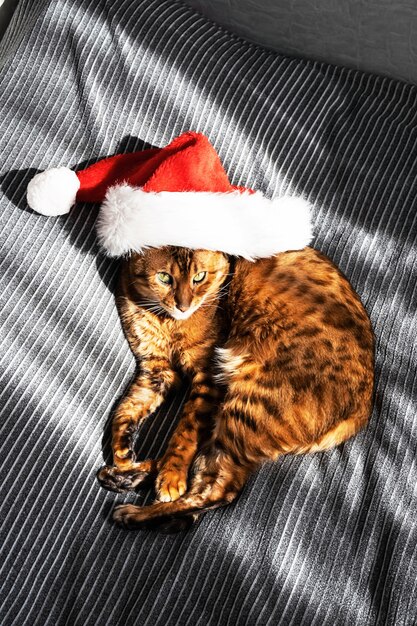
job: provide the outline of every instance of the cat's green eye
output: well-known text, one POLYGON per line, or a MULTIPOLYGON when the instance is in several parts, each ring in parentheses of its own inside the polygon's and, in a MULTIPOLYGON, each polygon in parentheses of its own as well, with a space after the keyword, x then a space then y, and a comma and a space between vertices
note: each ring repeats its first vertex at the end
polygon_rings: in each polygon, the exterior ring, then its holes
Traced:
POLYGON ((158 280, 162 283, 166 285, 170 284, 172 283, 172 279, 171 275, 165 272, 158 272, 157 275, 158 280))
POLYGON ((193 277, 193 283, 199 283, 203 281, 206 275, 206 273, 207 272, 203 271, 201 272, 200 272, 193 277))

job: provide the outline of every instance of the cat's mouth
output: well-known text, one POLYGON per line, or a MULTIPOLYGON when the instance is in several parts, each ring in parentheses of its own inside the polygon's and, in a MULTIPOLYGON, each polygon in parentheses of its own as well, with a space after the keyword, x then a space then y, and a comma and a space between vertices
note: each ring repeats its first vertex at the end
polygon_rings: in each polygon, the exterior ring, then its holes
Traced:
POLYGON ((187 319, 199 308, 200 304, 195 306, 194 306, 184 311, 182 311, 177 308, 172 309, 168 310, 169 314, 176 320, 185 320, 187 319))

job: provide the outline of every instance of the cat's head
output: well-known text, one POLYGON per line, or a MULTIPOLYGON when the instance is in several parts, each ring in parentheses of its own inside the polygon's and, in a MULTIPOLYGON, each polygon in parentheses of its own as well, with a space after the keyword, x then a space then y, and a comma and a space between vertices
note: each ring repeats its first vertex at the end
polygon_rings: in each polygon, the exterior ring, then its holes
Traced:
POLYGON ((163 310, 177 320, 183 320, 188 318, 201 306, 213 306, 216 300, 216 296, 229 271, 229 261, 223 253, 204 250, 193 250, 170 246, 160 248, 150 248, 142 254, 133 254, 129 260, 129 277, 131 288, 136 292, 138 302, 157 313, 163 310))

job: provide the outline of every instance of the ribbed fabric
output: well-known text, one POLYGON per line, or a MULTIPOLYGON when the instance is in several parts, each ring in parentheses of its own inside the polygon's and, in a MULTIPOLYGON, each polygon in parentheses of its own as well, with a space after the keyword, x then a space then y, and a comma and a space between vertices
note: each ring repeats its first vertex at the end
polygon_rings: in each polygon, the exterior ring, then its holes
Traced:
MULTIPOLYGON (((289 625, 410 625, 416 623, 417 540, 416 399, 417 171, 416 90, 413 86, 345 69, 281 57, 238 39, 174 0, 56 0, 21 0, 1 46, 0 110, 1 215, 1 265, 0 284, 2 348, 0 374, 2 416, 0 578, 2 582, 0 622, 2 626, 289 625), (67 218, 45 218, 30 211, 25 202, 25 186, 35 171, 58 165, 79 166, 116 152, 163 145, 186 129, 206 132, 218 151, 234 183, 260 189, 271 196, 285 189, 305 195, 315 205, 315 246, 331 256, 353 282, 371 316, 377 339, 375 409, 368 429, 334 451, 303 457, 288 457, 264 467, 250 482, 235 505, 206 514, 190 532, 170 537, 148 532, 126 532, 113 525, 110 516, 114 501, 143 502, 143 495, 115 496, 100 489, 94 474, 109 456, 105 423, 135 368, 118 319, 113 293, 117 263, 100 255, 93 226, 98 209, 79 205, 67 218)), ((181 393, 144 426, 138 441, 142 457, 160 454, 181 408, 181 393)))

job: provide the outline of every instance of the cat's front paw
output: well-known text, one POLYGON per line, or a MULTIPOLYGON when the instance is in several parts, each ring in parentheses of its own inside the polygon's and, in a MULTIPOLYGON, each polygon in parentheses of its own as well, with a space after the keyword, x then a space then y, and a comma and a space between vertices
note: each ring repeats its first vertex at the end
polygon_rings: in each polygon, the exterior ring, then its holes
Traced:
POLYGON ((97 473, 98 480, 103 488, 119 493, 124 493, 130 491, 135 490, 138 485, 143 483, 149 476, 149 472, 142 470, 138 468, 134 469, 122 470, 116 467, 107 465, 100 469, 97 473))
POLYGON ((187 474, 178 470, 166 469, 162 469, 159 473, 156 482, 157 501, 166 502, 174 501, 181 497, 187 491, 187 474))

